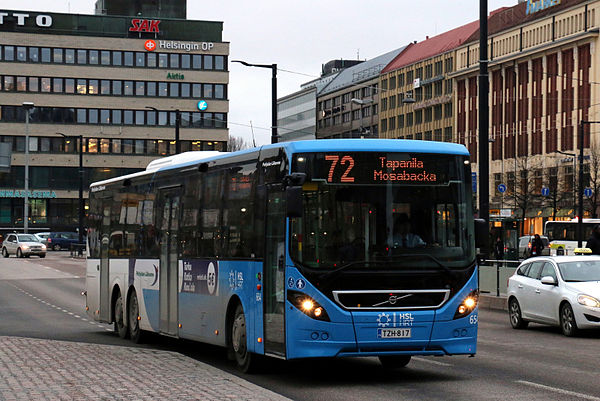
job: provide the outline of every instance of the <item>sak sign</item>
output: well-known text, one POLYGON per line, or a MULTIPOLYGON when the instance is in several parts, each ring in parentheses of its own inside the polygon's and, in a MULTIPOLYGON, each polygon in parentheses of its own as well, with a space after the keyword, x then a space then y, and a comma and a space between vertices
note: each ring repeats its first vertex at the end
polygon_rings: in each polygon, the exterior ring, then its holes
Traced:
POLYGON ((131 26, 129 29, 130 32, 150 32, 159 33, 159 25, 161 20, 136 19, 135 19, 131 19, 131 26))
MULTIPOLYGON (((16 20, 18 26, 25 26, 26 22, 30 17, 30 14, 25 13, 11 12, 11 13, 0 11, 0 25, 2 25, 6 22, 11 18, 16 20)), ((35 17, 35 24, 39 27, 52 27, 52 17, 49 15, 40 14, 35 17)))
POLYGON ((536 1, 532 0, 527 0, 526 15, 534 14, 535 13, 557 5, 561 3, 561 0, 540 0, 536 1))

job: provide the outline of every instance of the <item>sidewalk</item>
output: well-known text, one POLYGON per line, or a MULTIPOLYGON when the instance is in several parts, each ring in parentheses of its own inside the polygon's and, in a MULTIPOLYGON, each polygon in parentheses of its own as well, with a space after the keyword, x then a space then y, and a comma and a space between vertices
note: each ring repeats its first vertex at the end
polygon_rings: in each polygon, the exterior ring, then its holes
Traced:
POLYGON ((507 311, 507 300, 506 296, 502 294, 498 297, 494 295, 488 294, 480 294, 479 301, 479 308, 481 309, 496 310, 500 310, 507 311))
POLYGON ((15 337, 0 336, 0 401, 25 400, 205 400, 240 400, 283 401, 288 399, 233 375, 175 352, 116 346, 15 337))

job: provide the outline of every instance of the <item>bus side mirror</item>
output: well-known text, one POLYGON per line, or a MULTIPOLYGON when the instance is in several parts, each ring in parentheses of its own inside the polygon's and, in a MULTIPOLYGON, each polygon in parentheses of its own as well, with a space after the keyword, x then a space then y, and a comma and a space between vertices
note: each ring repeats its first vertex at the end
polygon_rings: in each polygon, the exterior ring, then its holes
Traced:
POLYGON ((482 248, 486 246, 488 235, 488 226, 487 222, 483 219, 474 219, 475 227, 475 248, 482 248))
POLYGON ((302 192, 302 186, 290 186, 285 189, 286 199, 287 217, 302 217, 303 211, 302 192))

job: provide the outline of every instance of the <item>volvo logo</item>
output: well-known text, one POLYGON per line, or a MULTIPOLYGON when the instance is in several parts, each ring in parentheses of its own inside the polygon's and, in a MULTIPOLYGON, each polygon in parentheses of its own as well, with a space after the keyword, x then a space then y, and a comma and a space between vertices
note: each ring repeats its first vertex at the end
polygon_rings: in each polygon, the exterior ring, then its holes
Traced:
POLYGON ((376 307, 381 306, 387 304, 394 305, 400 300, 411 296, 414 294, 408 294, 401 296, 391 295, 386 301, 374 304, 371 306, 376 307))

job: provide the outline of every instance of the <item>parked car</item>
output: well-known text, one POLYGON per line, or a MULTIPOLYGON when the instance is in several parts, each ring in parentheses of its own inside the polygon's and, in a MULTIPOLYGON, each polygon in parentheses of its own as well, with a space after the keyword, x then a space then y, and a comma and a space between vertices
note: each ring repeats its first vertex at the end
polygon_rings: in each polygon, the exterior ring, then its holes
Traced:
MULTIPOLYGON (((520 258, 526 258, 530 257, 531 247, 532 242, 535 236, 532 235, 523 236, 519 237, 519 241, 518 248, 520 258)), ((550 256, 550 249, 548 237, 540 235, 540 237, 544 246, 539 256, 550 256)))
POLYGON ((32 234, 38 239, 39 243, 40 242, 47 246, 47 239, 50 235, 52 233, 48 232, 41 232, 39 233, 32 234))
POLYGON ((75 232, 51 232, 47 239, 47 247, 52 250, 57 251, 64 249, 70 250, 71 244, 77 244, 79 240, 79 234, 75 232))
POLYGON ((563 334, 567 336, 575 336, 579 329, 594 328, 600 328, 600 256, 590 255, 583 256, 565 256, 537 257, 524 260, 508 281, 508 310, 511 324, 514 329, 521 329, 526 328, 529 322, 533 322, 560 326, 563 334))
POLYGON ((43 259, 46 255, 46 246, 40 243, 33 234, 8 234, 4 240, 2 246, 2 255, 6 258, 13 254, 19 258, 28 257, 32 255, 36 255, 43 259))

